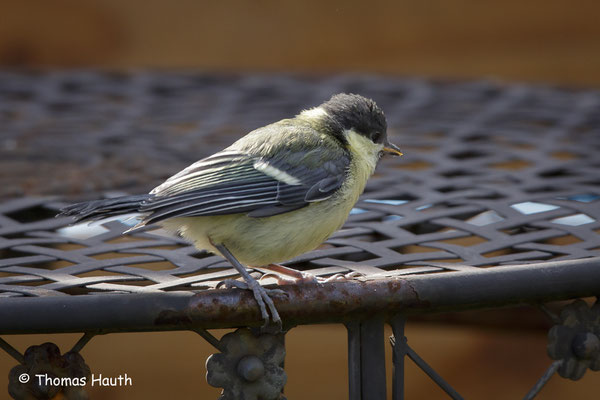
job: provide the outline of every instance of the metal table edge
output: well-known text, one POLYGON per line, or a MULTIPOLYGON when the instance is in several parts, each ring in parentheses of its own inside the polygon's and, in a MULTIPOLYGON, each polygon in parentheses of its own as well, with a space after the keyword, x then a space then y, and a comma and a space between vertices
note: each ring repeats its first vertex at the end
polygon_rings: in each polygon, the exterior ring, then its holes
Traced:
MULTIPOLYGON (((600 295, 600 256, 583 259, 508 266, 489 268, 474 268, 461 271, 378 279, 337 281, 321 284, 287 285, 278 287, 286 294, 272 297, 286 326, 323 323, 339 323, 376 314, 389 316, 507 306, 600 295)), ((244 326, 260 326, 262 322, 254 299, 249 291, 237 289, 159 292, 154 293, 85 295, 46 297, 15 297, 0 300, 0 334, 91 332, 99 333, 172 330, 186 330, 196 328, 230 328, 244 326)))

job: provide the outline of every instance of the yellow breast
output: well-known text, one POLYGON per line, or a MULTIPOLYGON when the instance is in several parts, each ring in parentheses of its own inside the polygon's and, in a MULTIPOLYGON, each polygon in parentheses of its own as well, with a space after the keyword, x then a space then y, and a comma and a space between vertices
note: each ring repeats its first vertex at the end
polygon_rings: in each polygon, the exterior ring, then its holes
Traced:
POLYGON ((194 243, 196 247, 218 253, 211 243, 223 243, 241 263, 253 266, 259 266, 288 260, 317 247, 345 222, 352 208, 362 193, 368 179, 374 171, 383 145, 374 143, 368 139, 352 131, 346 131, 346 136, 352 156, 346 179, 339 191, 329 199, 314 203, 295 211, 265 218, 250 218, 243 214, 203 217, 193 217, 177 218, 165 221, 164 226, 182 233, 184 237, 194 243))

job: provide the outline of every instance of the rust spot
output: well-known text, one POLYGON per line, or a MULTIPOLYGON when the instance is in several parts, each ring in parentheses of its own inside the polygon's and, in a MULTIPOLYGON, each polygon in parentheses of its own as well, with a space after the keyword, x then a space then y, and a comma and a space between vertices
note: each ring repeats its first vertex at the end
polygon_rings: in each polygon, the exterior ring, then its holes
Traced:
POLYGON ((154 321, 155 325, 172 325, 177 326, 188 325, 192 323, 188 316, 179 312, 172 310, 164 310, 159 313, 158 317, 154 321))
POLYGON ((329 302, 329 305, 332 309, 337 310, 341 310, 345 309, 345 307, 346 303, 342 301, 333 300, 329 302))

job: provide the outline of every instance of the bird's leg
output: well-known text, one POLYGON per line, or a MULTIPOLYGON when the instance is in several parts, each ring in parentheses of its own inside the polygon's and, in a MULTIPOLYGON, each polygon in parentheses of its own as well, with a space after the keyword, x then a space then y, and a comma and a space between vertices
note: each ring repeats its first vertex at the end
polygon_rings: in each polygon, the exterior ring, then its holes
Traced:
POLYGON ((246 269, 223 244, 213 244, 218 251, 229 261, 240 274, 246 283, 248 287, 252 292, 254 297, 257 302, 261 312, 262 317, 265 322, 262 329, 266 328, 269 322, 269 314, 266 307, 268 307, 271 313, 272 321, 280 327, 282 322, 277 310, 272 300, 265 289, 250 275, 246 269))
POLYGON ((278 284, 282 285, 283 284, 312 283, 318 283, 319 279, 315 275, 305 272, 296 270, 277 264, 269 264, 268 266, 256 267, 252 266, 251 268, 259 271, 265 274, 261 279, 270 276, 274 276, 278 284))

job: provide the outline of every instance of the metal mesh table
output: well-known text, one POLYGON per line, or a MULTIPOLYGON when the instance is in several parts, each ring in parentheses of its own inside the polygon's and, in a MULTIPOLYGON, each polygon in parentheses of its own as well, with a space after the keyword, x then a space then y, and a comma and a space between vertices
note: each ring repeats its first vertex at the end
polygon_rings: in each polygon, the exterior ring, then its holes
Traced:
MULTIPOLYGON (((351 332, 360 332, 370 315, 376 314, 384 320, 398 321, 398 315, 539 302, 597 295, 600 289, 600 91, 487 82, 445 82, 366 76, 315 77, 242 75, 221 76, 192 73, 146 73, 124 74, 88 72, 24 73, 0 72, 0 157, 2 161, 0 219, 0 333, 63 332, 102 332, 256 326, 261 322, 251 295, 242 291, 214 289, 220 280, 237 277, 235 270, 219 257, 198 251, 180 239, 150 227, 139 233, 123 236, 124 222, 113 221, 90 229, 65 228, 70 219, 53 217, 68 198, 94 198, 109 191, 145 192, 190 163, 223 148, 248 131, 318 104, 336 92, 353 92, 374 98, 387 115, 391 140, 399 144, 406 156, 382 162, 343 229, 319 248, 284 264, 320 276, 358 272, 363 276, 353 281, 283 287, 289 296, 275 300, 286 326, 324 322, 344 322, 351 332)), ((369 382, 365 381, 350 392, 365 396, 369 382)))

